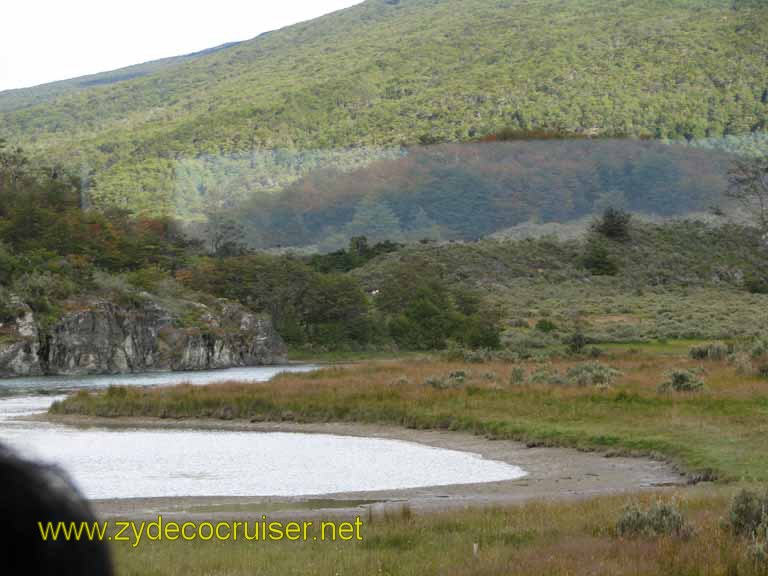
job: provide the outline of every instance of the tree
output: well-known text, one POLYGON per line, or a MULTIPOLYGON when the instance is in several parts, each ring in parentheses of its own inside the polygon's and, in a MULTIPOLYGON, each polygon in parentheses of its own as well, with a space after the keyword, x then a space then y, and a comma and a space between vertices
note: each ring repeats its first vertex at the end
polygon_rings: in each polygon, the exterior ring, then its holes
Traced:
POLYGON ((237 256, 245 253, 244 238, 244 231, 242 226, 234 218, 223 212, 214 212, 208 214, 208 222, 206 226, 206 239, 211 254, 222 257, 237 256))
POLYGON ((620 209, 609 207, 604 210, 602 217, 594 222, 592 226, 593 231, 609 239, 623 242, 629 240, 630 236, 629 225, 632 219, 632 215, 620 209))
POLYGON ((734 161, 729 171, 729 185, 727 196, 741 204, 748 212, 752 213, 757 224, 763 232, 768 232, 768 156, 741 158, 734 161))
POLYGON ((585 247, 585 251, 582 262, 585 268, 590 271, 593 275, 600 276, 614 276, 618 274, 619 270, 619 266, 608 250, 606 245, 597 238, 590 238, 585 247))
POLYGON ((19 147, 8 148, 6 140, 0 140, 0 193, 4 192, 7 184, 11 192, 16 192, 19 180, 23 177, 26 172, 29 161, 23 150, 19 147))
POLYGON ((352 221, 345 227, 344 231, 350 238, 364 236, 373 240, 395 240, 401 238, 402 232, 399 219, 393 211, 384 203, 378 203, 369 198, 365 198, 356 205, 352 221))

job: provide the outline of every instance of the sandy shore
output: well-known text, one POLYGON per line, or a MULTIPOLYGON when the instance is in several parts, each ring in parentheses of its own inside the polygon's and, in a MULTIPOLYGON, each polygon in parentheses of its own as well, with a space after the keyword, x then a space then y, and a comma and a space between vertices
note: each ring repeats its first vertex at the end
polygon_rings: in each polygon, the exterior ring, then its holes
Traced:
POLYGON ((405 506, 417 513, 468 507, 509 505, 534 500, 572 499, 657 489, 686 483, 686 479, 669 464, 645 458, 609 457, 602 454, 559 448, 529 448, 518 442, 502 440, 491 441, 486 438, 458 432, 413 430, 390 426, 340 423, 303 424, 289 423, 254 423, 242 421, 185 420, 181 421, 147 418, 105 418, 41 415, 41 419, 81 427, 190 429, 266 432, 292 432, 374 437, 414 442, 429 446, 476 453, 486 458, 521 466, 528 474, 527 478, 511 481, 374 492, 344 493, 298 497, 191 497, 97 500, 92 503, 102 517, 150 519, 162 514, 164 518, 215 519, 258 519, 265 513, 271 518, 342 517, 396 513, 405 506))

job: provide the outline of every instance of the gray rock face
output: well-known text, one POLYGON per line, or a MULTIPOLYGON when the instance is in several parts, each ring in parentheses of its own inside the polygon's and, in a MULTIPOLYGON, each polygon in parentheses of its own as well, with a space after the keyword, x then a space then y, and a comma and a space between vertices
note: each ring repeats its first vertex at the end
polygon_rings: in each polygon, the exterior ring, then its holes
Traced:
POLYGON ((94 301, 67 313, 50 328, 42 329, 37 325, 31 310, 27 310, 10 326, 0 326, 0 377, 20 376, 109 374, 177 370, 200 370, 272 364, 286 361, 286 347, 268 319, 252 314, 239 305, 221 302, 215 310, 197 303, 200 319, 196 328, 183 328, 168 310, 150 301, 140 307, 127 309, 106 301, 94 301))

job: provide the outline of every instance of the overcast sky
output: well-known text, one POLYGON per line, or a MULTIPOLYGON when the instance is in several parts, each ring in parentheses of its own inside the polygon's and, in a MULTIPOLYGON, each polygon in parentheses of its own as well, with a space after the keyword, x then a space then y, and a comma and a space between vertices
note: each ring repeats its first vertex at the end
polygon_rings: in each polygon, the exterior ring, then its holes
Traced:
POLYGON ((160 58, 188 53, 233 41, 249 39, 259 34, 357 4, 360 0, 222 0, 199 2, 184 0, 133 0, 126 2, 111 0, 3 0, 0 40, 0 90, 23 87, 105 71, 160 58))

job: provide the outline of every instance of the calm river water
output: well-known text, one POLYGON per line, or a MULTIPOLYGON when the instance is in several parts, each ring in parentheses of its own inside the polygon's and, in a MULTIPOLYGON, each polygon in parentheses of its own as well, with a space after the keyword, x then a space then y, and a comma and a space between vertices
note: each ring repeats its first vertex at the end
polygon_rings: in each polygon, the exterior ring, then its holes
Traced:
POLYGON ((13 447, 25 455, 58 464, 68 472, 87 497, 95 499, 184 496, 292 496, 410 488, 516 479, 526 475, 520 468, 505 463, 486 460, 478 455, 392 440, 311 434, 234 432, 220 431, 81 428, 17 419, 24 416, 46 411, 52 402, 63 397, 67 391, 79 388, 99 388, 114 384, 143 386, 176 384, 182 382, 201 384, 234 379, 252 382, 257 385, 284 371, 307 371, 316 368, 311 366, 244 368, 220 371, 78 378, 35 378, 0 380, 0 441, 13 447))

